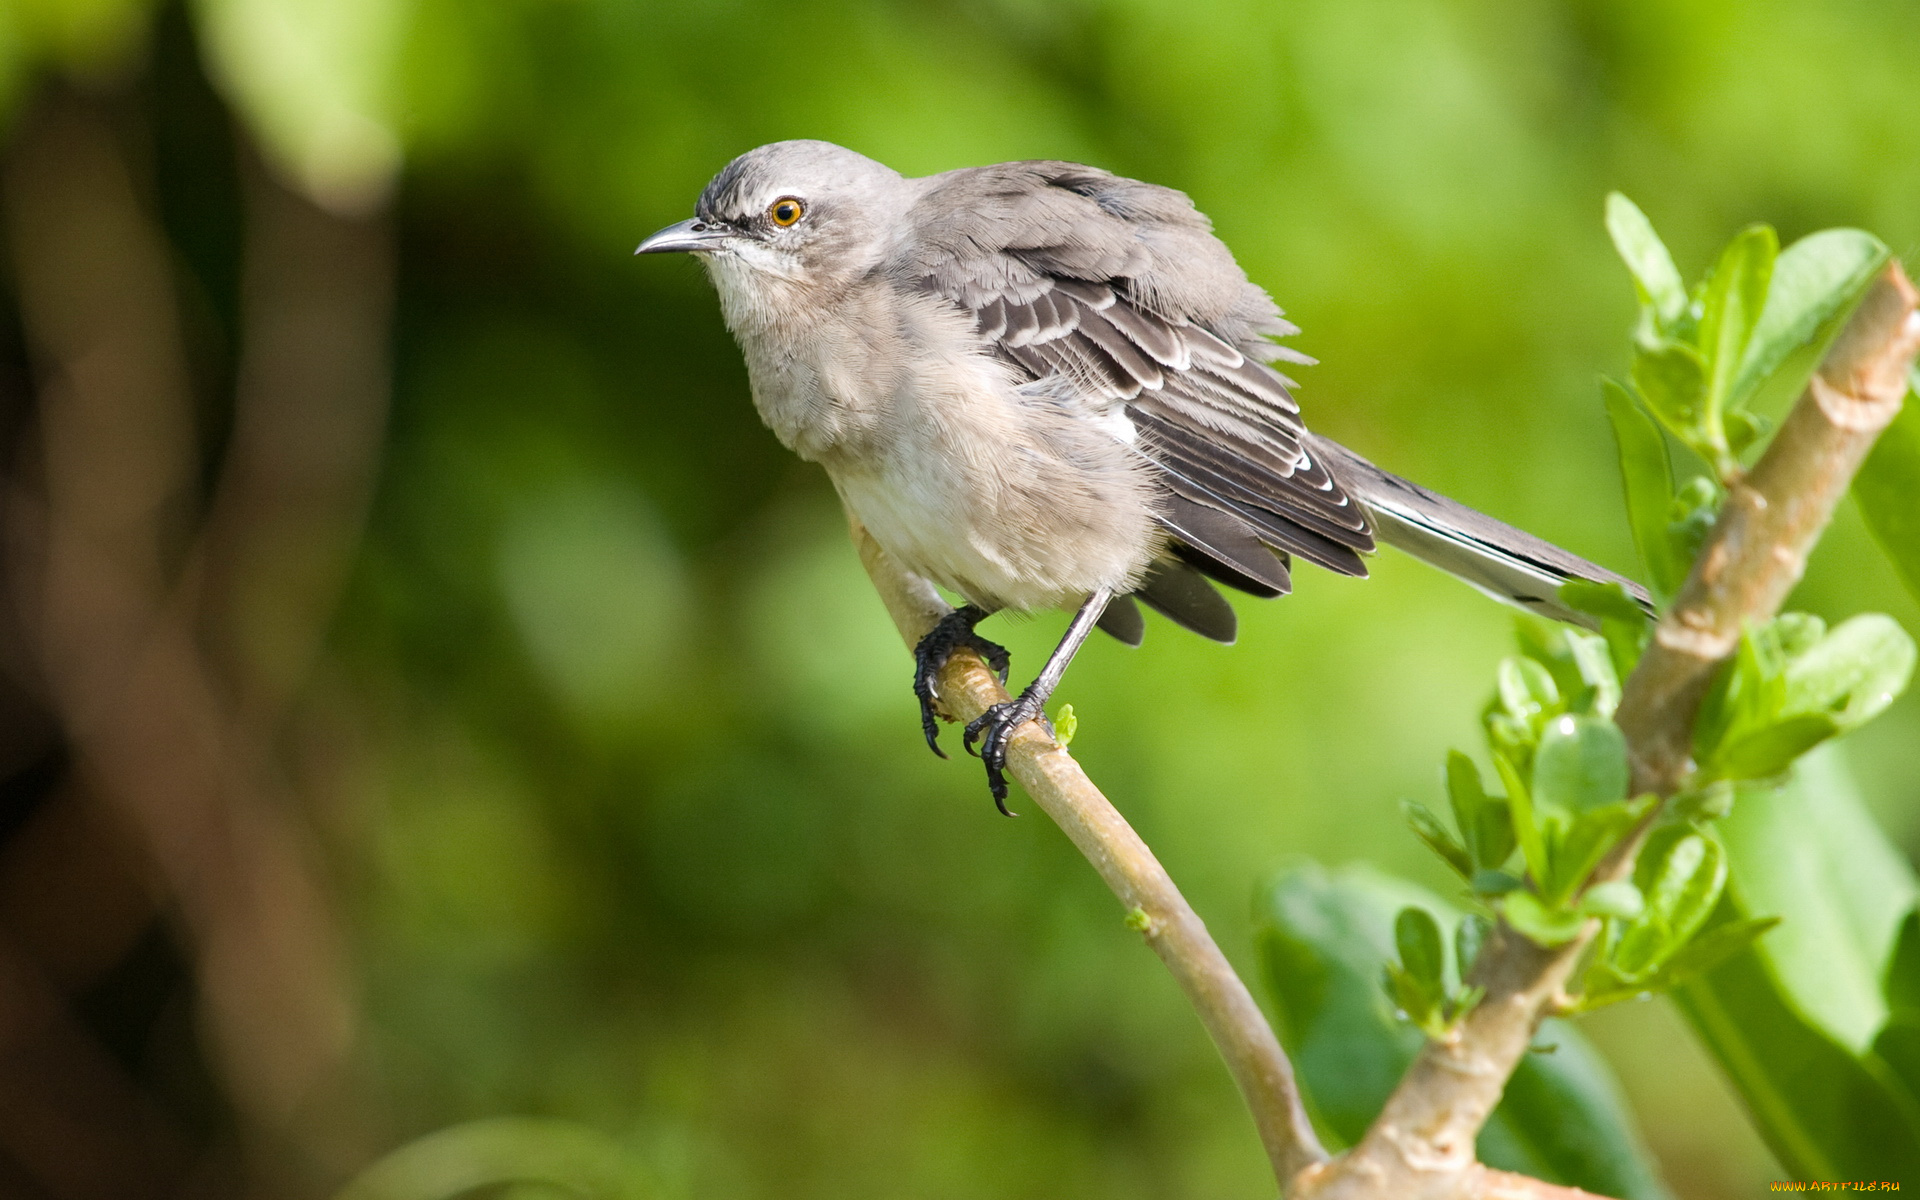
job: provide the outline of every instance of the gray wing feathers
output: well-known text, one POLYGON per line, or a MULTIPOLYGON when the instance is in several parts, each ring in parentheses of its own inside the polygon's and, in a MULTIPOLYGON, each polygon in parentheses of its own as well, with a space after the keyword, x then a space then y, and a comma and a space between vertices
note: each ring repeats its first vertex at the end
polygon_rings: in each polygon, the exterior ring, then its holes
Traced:
MULTIPOLYGON (((1594 620, 1559 603, 1557 587, 1572 578, 1621 583, 1645 606, 1651 603, 1637 584, 1378 468, 1363 458, 1305 431, 1287 379, 1268 363, 1311 360, 1269 339, 1296 332, 1263 291, 1251 283, 1184 194, 1072 164, 1031 161, 955 172, 928 179, 902 254, 888 269, 974 313, 982 341, 1029 378, 1037 399, 1084 406, 1094 417, 1123 416, 1133 431, 1135 448, 1156 467, 1165 493, 1159 521, 1173 536, 1176 561, 1161 565, 1136 593, 1147 604, 1209 637, 1232 638, 1231 610, 1202 576, 1260 595, 1278 595, 1290 589, 1289 554, 1349 575, 1366 574, 1361 555, 1374 549, 1374 534, 1500 599, 1551 617, 1591 626, 1594 620)), ((1112 610, 1115 636, 1138 633, 1131 620, 1112 610)))
POLYGON ((1502 601, 1557 620, 1597 629, 1597 619, 1568 608, 1557 598, 1558 587, 1572 579, 1619 584, 1650 614, 1655 610, 1647 590, 1631 580, 1567 552, 1547 542, 1390 473, 1336 443, 1309 435, 1312 445, 1332 462, 1350 489, 1369 510, 1384 541, 1502 601))
MULTIPOLYGON (((1290 587, 1286 556, 1291 553, 1345 574, 1365 575, 1360 555, 1374 547, 1366 515, 1306 448, 1290 381, 1265 364, 1270 360, 1312 361, 1269 340, 1295 331, 1264 292, 1250 282, 1184 194, 1071 164, 1032 161, 933 176, 911 215, 912 234, 888 269, 908 285, 922 287, 971 311, 983 342, 1032 381, 1038 397, 1085 407, 1092 416, 1123 416, 1134 432, 1133 447, 1159 470, 1168 497, 1160 517, 1182 557, 1137 593, 1150 605, 1209 637, 1232 638, 1231 611, 1202 576, 1267 596, 1290 587)), ((1116 615, 1116 637, 1128 626, 1116 615)))
POLYGON ((1128 299, 1147 312, 1204 326, 1242 352, 1263 360, 1281 355, 1269 338, 1297 332, 1263 291, 1250 282, 1184 193, 1069 163, 1034 161, 967 169, 931 177, 909 216, 910 232, 890 268, 908 282, 922 280, 973 312, 1004 296, 1022 304, 1050 288, 1050 279, 1121 283, 1128 299))

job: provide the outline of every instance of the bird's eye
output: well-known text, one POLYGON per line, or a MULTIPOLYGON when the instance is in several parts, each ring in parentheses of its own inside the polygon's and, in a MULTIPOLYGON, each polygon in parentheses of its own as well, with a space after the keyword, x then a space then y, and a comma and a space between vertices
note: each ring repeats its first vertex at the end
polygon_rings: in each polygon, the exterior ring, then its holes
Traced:
POLYGON ((768 209, 768 217, 778 226, 789 227, 795 224, 804 213, 804 207, 799 199, 792 197, 784 197, 775 201, 768 209))

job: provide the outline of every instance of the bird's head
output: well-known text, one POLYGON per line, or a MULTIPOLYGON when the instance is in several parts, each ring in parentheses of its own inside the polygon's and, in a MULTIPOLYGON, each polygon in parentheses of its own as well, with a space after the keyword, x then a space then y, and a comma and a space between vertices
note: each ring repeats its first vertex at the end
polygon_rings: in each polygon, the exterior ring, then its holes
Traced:
POLYGON ((765 288, 777 281, 812 288, 827 286, 869 267, 882 248, 886 216, 909 181, 880 163, 828 142, 801 140, 767 144, 733 159, 707 186, 696 205, 696 216, 663 229, 642 242, 635 253, 691 252, 703 258, 724 292, 730 285, 765 288))

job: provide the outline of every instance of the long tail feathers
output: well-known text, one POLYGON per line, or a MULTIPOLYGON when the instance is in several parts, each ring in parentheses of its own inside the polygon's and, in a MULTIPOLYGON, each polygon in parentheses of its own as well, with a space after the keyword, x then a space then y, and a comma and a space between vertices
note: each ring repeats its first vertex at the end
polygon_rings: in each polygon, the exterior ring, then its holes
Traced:
POLYGON ((1314 436, 1313 445, 1333 467, 1336 477, 1374 517, 1377 535, 1383 541, 1463 581, 1494 598, 1553 619, 1596 629, 1596 617, 1568 608, 1558 597, 1559 586, 1572 579, 1619 584, 1650 614, 1654 611, 1651 597, 1643 586, 1542 540, 1385 471, 1337 443, 1314 436))

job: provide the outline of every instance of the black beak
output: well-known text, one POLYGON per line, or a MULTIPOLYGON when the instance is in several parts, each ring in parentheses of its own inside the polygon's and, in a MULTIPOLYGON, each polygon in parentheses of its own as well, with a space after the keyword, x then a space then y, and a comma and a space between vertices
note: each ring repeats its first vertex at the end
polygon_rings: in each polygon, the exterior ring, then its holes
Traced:
POLYGON ((677 252, 711 252, 719 250, 731 232, 724 227, 695 218, 676 223, 660 230, 642 242, 636 249, 635 254, 677 252))

